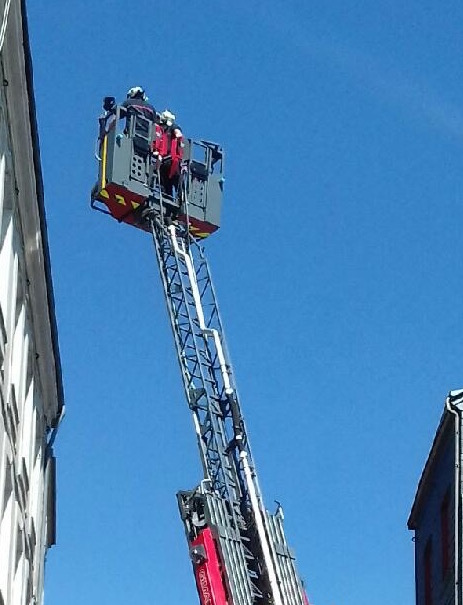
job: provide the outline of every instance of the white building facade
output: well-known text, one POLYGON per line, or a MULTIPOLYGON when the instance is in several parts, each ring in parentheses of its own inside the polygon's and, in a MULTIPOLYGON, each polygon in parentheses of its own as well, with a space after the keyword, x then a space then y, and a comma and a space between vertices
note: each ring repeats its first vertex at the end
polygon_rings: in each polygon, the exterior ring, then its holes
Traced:
POLYGON ((24 0, 0 0, 0 173, 0 605, 40 605, 43 601, 44 569, 46 550, 55 540, 55 459, 53 453, 53 441, 64 409, 62 384, 46 228, 30 55, 24 0))

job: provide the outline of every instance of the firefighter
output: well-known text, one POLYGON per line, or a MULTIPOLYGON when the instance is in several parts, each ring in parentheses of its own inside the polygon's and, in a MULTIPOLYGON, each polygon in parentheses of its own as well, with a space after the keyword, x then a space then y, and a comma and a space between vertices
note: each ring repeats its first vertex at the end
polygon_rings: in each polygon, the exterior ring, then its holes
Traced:
POLYGON ((99 118, 99 135, 98 139, 101 144, 105 136, 109 131, 115 121, 116 106, 116 102, 115 97, 110 96, 106 96, 103 100, 103 108, 104 112, 99 118))
POLYGON ((126 99, 121 105, 123 109, 121 112, 121 117, 126 117, 126 123, 125 130, 128 134, 130 127, 131 115, 140 115, 154 122, 156 119, 156 112, 154 106, 150 103, 146 94, 143 88, 139 86, 134 86, 128 90, 126 99))
POLYGON ((160 114, 159 119, 160 123, 166 131, 168 131, 174 135, 177 139, 182 137, 182 133, 180 128, 175 122, 176 117, 170 110, 166 109, 160 114))
POLYGON ((161 136, 162 140, 159 150, 160 167, 159 169, 162 188, 167 195, 173 197, 174 189, 178 194, 180 174, 180 163, 183 153, 183 135, 181 129, 175 122, 175 115, 167 109, 159 115, 159 125, 162 132, 161 136))

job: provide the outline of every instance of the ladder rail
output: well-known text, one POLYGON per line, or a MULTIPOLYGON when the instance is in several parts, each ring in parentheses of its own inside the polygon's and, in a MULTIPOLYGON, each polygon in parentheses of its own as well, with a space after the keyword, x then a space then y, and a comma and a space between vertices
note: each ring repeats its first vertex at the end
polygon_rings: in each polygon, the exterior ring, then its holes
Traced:
POLYGON ((258 552, 253 554, 257 560, 262 558, 265 564, 267 578, 274 605, 283 605, 278 581, 274 549, 271 544, 268 523, 260 491, 233 378, 214 289, 206 258, 197 244, 186 232, 177 233, 177 226, 171 224, 166 228, 153 222, 153 234, 162 276, 188 401, 194 412, 196 432, 200 442, 200 448, 206 478, 210 478, 214 487, 221 481, 222 494, 251 521, 245 511, 251 513, 258 544, 258 552), (188 358, 184 353, 186 340, 192 335, 192 358, 193 368, 201 368, 202 391, 207 391, 207 385, 212 388, 215 401, 206 398, 206 408, 201 408, 197 401, 191 403, 191 374, 185 366, 188 358), (179 304, 185 306, 185 317, 189 320, 191 328, 185 327, 185 342, 178 335, 178 313, 180 306, 173 305, 173 314, 170 294, 171 290, 184 295, 179 304), (175 258, 175 270, 168 275, 165 246, 168 236, 170 240, 170 257, 175 258), (207 323, 205 318, 203 300, 210 311, 207 323), (198 254, 199 266, 195 267, 192 250, 198 254), (203 445, 206 434, 211 437, 208 447, 203 445), (171 286, 174 279, 178 277, 175 290, 171 286), (207 374, 212 379, 208 384, 207 374), (201 410, 206 413, 201 417, 201 410))
MULTIPOLYGON (((255 499, 254 508, 258 507, 261 513, 265 535, 270 536, 271 530, 268 522, 267 513, 264 506, 262 494, 259 483, 254 461, 243 418, 240 410, 240 413, 245 451, 240 452, 244 469, 247 474, 247 481, 253 485, 249 487, 249 491, 255 499)), ((223 349, 223 353, 227 361, 228 372, 230 380, 230 386, 235 395, 238 409, 240 409, 239 400, 239 395, 236 383, 234 379, 234 374, 226 341, 224 334, 223 324, 218 304, 213 305, 213 312, 216 316, 216 320, 218 331, 221 335, 221 345, 223 349)), ((199 255, 204 264, 204 267, 207 274, 207 282, 209 283, 213 299, 217 300, 214 286, 207 261, 202 247, 198 245, 199 255)), ((262 534, 263 529, 259 528, 262 534)), ((276 560, 276 553, 273 555, 276 560)))

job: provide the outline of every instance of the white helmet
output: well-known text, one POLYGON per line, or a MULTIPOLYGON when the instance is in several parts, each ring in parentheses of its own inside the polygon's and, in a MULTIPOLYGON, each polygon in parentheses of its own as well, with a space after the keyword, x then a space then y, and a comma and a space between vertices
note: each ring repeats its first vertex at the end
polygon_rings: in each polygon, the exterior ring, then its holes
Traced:
POLYGON ((176 117, 173 113, 166 109, 166 110, 162 112, 160 116, 161 122, 165 123, 168 126, 172 126, 175 121, 175 117, 176 117))
POLYGON ((148 99, 143 88, 139 86, 135 86, 131 88, 130 88, 127 93, 127 98, 139 98, 145 101, 149 100, 148 99))

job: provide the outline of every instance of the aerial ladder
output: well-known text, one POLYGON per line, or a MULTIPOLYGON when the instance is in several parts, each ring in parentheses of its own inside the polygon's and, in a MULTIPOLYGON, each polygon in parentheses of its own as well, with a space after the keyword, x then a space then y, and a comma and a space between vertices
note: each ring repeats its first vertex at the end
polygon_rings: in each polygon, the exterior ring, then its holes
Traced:
MULTIPOLYGON (((124 128, 124 108, 105 98, 105 112, 101 118, 96 155, 99 165, 98 180, 91 194, 91 206, 122 222, 151 233, 153 240, 175 343, 186 398, 192 417, 204 475, 198 487, 177 493, 178 508, 184 527, 201 605, 308 605, 308 600, 296 567, 294 556, 286 541, 281 507, 273 515, 266 510, 259 485, 212 280, 202 241, 219 228, 222 197, 224 152, 220 145, 207 141, 182 140, 175 190, 164 185, 158 161, 153 159, 153 141, 159 133, 159 126, 142 115, 134 115, 124 128)), ((172 156, 161 159, 172 163, 172 156)))

